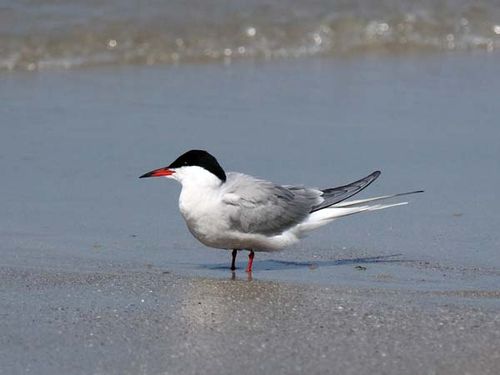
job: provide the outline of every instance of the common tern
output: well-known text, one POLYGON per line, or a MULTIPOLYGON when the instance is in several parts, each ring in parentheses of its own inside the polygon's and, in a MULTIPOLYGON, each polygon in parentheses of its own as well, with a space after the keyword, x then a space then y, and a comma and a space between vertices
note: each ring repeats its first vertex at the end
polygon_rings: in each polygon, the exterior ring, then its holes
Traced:
POLYGON ((164 177, 176 180, 182 185, 179 201, 180 211, 192 235, 205 245, 211 247, 232 250, 231 270, 235 270, 237 250, 249 250, 249 256, 246 271, 251 273, 255 251, 276 251, 295 243, 308 232, 329 223, 338 218, 361 212, 373 211, 406 204, 409 202, 381 203, 388 199, 421 192, 421 190, 352 201, 345 201, 364 189, 380 176, 381 172, 377 171, 355 182, 334 188, 320 189, 298 186, 280 185, 237 172, 225 172, 215 157, 203 150, 190 150, 179 157, 167 167, 158 168, 139 177, 164 177))

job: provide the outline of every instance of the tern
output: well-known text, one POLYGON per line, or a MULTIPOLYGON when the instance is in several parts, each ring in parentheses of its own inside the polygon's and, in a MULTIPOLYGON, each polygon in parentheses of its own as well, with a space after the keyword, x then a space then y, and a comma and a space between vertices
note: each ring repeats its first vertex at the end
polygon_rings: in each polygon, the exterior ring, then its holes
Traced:
POLYGON ((423 192, 421 190, 351 201, 346 200, 358 193, 378 178, 382 172, 376 171, 361 179, 343 186, 324 189, 319 189, 300 186, 280 185, 244 174, 235 172, 225 172, 215 157, 203 150, 190 150, 180 156, 168 166, 151 171, 138 178, 161 177, 177 180, 182 186, 179 198, 179 208, 189 230, 195 238, 208 247, 232 250, 231 271, 236 269, 235 263, 238 250, 249 250, 247 272, 252 272, 254 252, 263 251, 277 251, 296 243, 310 231, 325 225, 338 218, 362 212, 373 211, 406 204, 409 202, 383 203, 386 199, 423 192))

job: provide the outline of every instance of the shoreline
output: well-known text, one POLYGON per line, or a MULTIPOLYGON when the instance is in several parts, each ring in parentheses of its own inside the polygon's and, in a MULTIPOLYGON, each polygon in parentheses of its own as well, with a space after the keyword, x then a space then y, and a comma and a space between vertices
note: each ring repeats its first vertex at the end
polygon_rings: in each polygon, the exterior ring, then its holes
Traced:
POLYGON ((494 374, 500 363, 500 351, 496 344, 500 338, 500 313, 498 307, 469 304, 429 292, 409 293, 402 291, 318 286, 266 281, 225 280, 187 277, 148 269, 132 272, 28 272, 0 267, 0 296, 4 302, 0 308, 2 327, 1 374, 19 374, 34 370, 39 374, 59 373, 156 374, 195 374, 202 370, 208 374, 229 374, 238 371, 248 374, 267 372, 296 374, 303 373, 320 374, 337 371, 348 374, 411 374, 435 372, 441 374, 494 374), (16 295, 21 292, 25 295, 21 301, 16 295))

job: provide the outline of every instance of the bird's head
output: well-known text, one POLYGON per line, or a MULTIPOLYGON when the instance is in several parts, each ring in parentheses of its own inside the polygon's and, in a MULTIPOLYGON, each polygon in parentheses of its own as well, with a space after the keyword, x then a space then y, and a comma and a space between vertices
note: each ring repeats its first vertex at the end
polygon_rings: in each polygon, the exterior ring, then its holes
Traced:
POLYGON ((183 184, 188 183, 200 184, 211 183, 222 183, 226 181, 226 175, 223 168, 220 165, 215 157, 203 150, 190 150, 180 156, 168 166, 151 171, 138 178, 157 177, 165 177, 175 179, 183 184))

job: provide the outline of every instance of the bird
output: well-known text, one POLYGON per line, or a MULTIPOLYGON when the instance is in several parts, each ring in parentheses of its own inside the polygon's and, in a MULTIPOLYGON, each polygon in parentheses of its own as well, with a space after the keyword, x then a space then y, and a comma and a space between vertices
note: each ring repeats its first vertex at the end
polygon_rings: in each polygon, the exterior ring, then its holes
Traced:
POLYGON ((424 192, 419 190, 358 200, 347 200, 374 182, 380 175, 381 171, 375 171, 367 176, 351 183, 337 187, 322 189, 301 186, 281 185, 245 174, 237 172, 226 172, 215 157, 206 151, 193 149, 184 153, 167 166, 143 174, 138 178, 164 177, 178 181, 182 186, 179 198, 179 209, 192 235, 203 244, 209 247, 230 250, 232 257, 230 268, 233 272, 236 268, 236 257, 239 250, 249 250, 246 272, 252 273, 255 252, 277 251, 296 243, 309 232, 342 217, 358 213, 383 209, 407 204, 409 202, 384 203, 387 199, 424 192))

